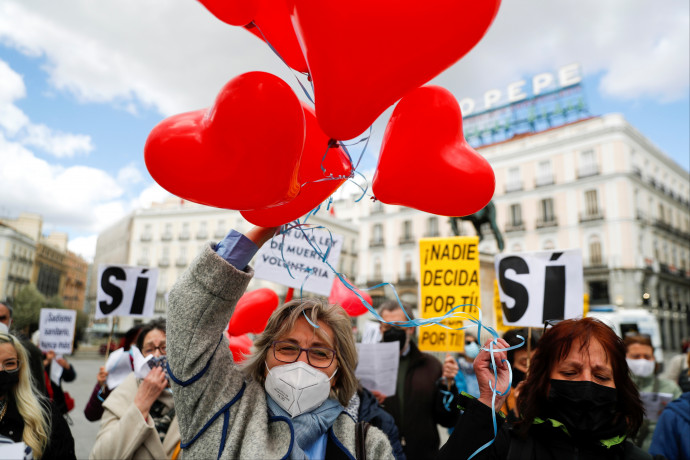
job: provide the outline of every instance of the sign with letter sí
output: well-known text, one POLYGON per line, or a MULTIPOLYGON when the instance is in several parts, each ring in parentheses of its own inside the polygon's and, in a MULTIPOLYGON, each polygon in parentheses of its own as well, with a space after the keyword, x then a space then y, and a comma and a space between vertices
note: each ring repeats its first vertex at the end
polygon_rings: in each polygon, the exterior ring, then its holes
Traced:
POLYGON ((503 322, 506 326, 541 327, 546 320, 575 318, 583 315, 583 272, 581 252, 578 248, 569 250, 533 252, 497 255, 495 261, 495 265, 503 316, 503 322))
POLYGON ((107 265, 101 264, 98 270, 98 280, 97 303, 95 314, 95 319, 114 316, 153 317, 154 313, 158 275, 158 269, 154 268, 119 265, 107 265))
MULTIPOLYGON (((478 244, 478 237, 426 238, 420 239, 420 312, 422 318, 430 318, 441 317, 457 306, 453 313, 466 313, 477 319, 480 306, 479 259, 478 244)), ((464 331, 456 330, 463 327, 463 318, 451 318, 443 321, 450 329, 437 325, 419 327, 419 349, 425 351, 445 351, 462 352, 464 348, 464 331)))

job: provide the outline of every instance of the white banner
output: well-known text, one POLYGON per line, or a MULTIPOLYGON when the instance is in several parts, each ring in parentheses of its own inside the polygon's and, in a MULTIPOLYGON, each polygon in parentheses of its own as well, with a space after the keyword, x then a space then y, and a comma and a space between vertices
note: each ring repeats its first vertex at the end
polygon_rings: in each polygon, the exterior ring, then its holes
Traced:
POLYGON ((99 265, 98 276, 97 307, 96 305, 95 319, 114 316, 153 317, 154 313, 158 275, 158 268, 136 267, 121 265, 99 265))
POLYGON ((68 354, 72 353, 77 313, 75 310, 63 309, 41 309, 40 313, 39 332, 39 348, 43 351, 54 351, 57 355, 68 354))
POLYGON ((496 256, 495 265, 503 316, 503 322, 506 326, 537 327, 543 326, 546 320, 575 318, 583 315, 583 271, 581 249, 570 249, 570 250, 504 254, 496 256))
POLYGON ((326 260, 333 268, 337 270, 344 237, 340 235, 331 235, 328 231, 319 229, 291 229, 283 235, 276 236, 268 242, 261 248, 255 257, 254 269, 256 278, 271 281, 327 297, 331 291, 335 275, 318 253, 326 254, 330 245, 330 251, 326 260))

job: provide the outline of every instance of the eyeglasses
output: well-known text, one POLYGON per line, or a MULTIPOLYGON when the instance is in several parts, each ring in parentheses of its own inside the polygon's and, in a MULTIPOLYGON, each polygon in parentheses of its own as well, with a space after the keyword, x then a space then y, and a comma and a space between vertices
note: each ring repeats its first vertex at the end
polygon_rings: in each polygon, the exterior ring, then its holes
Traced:
POLYGON ((3 370, 9 373, 13 373, 18 371, 19 369, 19 360, 17 359, 8 359, 0 364, 3 370))
POLYGON ((315 347, 303 348, 291 342, 283 341, 275 341, 272 343, 273 353, 276 360, 285 363, 291 363, 296 362, 303 351, 306 352, 308 363, 312 366, 318 368, 327 368, 333 362, 335 355, 335 350, 324 347, 315 347))
POLYGON ((151 346, 147 347, 142 350, 142 354, 147 357, 149 354, 153 354, 157 349, 163 355, 167 354, 166 353, 166 344, 159 346, 151 346))

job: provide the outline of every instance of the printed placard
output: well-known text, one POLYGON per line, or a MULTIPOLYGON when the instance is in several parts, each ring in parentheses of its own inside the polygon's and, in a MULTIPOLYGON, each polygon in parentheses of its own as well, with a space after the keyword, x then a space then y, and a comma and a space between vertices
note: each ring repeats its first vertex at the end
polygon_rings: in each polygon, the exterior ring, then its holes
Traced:
POLYGON ((343 237, 321 229, 303 229, 295 228, 273 238, 262 247, 255 256, 254 269, 256 278, 271 281, 305 291, 328 297, 330 294, 335 277, 332 267, 337 270, 343 242, 343 237), (322 254, 329 252, 325 263, 322 259, 322 254))
POLYGON ((570 250, 530 252, 498 255, 495 260, 495 266, 503 315, 503 322, 506 326, 541 327, 546 320, 575 318, 583 316, 583 275, 582 258, 580 249, 568 249, 570 250))
POLYGON ((77 313, 75 310, 61 309, 41 309, 40 313, 39 328, 39 348, 43 351, 54 351, 56 355, 71 354, 73 349, 73 343, 75 331, 77 313))
MULTIPOLYGON (((461 236, 449 238, 424 238, 420 240, 420 314, 422 318, 441 317, 456 306, 456 313, 465 312, 478 319, 478 309, 481 308, 480 295, 478 237, 461 236)), ((419 348, 424 351, 459 352, 464 351, 464 331, 455 330, 463 326, 462 319, 452 318, 443 322, 452 328, 451 330, 436 324, 419 328, 419 348)))
POLYGON ((97 319, 112 316, 152 317, 154 313, 158 275, 158 269, 154 268, 119 265, 110 265, 100 264, 98 271, 97 305, 94 317, 97 319))

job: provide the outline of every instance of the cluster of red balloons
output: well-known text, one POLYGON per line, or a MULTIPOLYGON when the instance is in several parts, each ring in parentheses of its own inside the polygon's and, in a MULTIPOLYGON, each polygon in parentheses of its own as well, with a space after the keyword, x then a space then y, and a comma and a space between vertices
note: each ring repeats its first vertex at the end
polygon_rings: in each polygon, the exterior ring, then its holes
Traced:
POLYGON ((241 297, 236 306, 227 328, 226 332, 229 342, 229 347, 232 352, 234 362, 238 363, 243 361, 250 353, 251 347, 253 343, 248 334, 259 334, 264 330, 270 316, 279 304, 279 297, 274 291, 268 288, 261 288, 246 293, 241 297))
POLYGON ((153 178, 171 193, 194 202, 217 207, 240 210, 247 220, 261 226, 281 225, 300 217, 329 197, 353 172, 350 156, 333 140, 351 140, 364 132, 385 109, 400 100, 386 129, 373 186, 374 197, 387 204, 398 204, 441 215, 459 216, 474 213, 490 201, 496 183, 489 163, 464 142, 462 120, 458 103, 450 92, 436 86, 420 87, 470 52, 482 38, 498 12, 501 0, 439 0, 423 3, 406 0, 351 0, 344 2, 329 0, 199 0, 212 14, 225 23, 243 27, 268 43, 291 68, 309 75, 314 87, 315 111, 300 102, 287 83, 265 72, 252 72, 235 77, 223 87, 212 107, 167 118, 151 131, 145 147, 145 161, 153 178), (348 34, 338 30, 337 24, 356 25, 356 32, 348 34))

